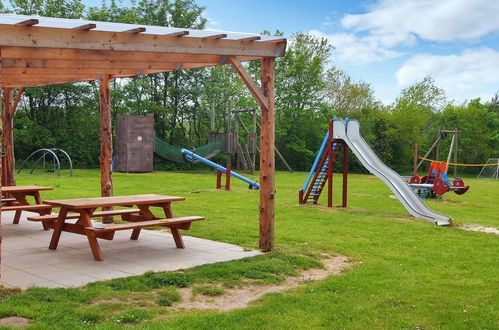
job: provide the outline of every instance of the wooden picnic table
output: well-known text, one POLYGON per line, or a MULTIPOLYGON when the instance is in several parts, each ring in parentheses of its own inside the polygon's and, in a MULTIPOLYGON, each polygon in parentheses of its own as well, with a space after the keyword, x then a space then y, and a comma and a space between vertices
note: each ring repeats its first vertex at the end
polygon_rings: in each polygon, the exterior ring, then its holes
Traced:
MULTIPOLYGON (((134 240, 138 239, 140 232, 142 228, 156 226, 169 227, 175 242, 177 248, 184 248, 184 244, 178 229, 188 230, 192 221, 202 220, 205 218, 194 216, 190 217, 174 218, 171 206, 171 202, 182 201, 186 199, 184 197, 166 196, 153 194, 143 195, 121 196, 56 200, 44 201, 44 203, 60 208, 58 216, 51 222, 47 223, 54 231, 48 248, 56 250, 63 231, 79 234, 86 235, 95 260, 99 261, 103 260, 102 253, 97 238, 111 240, 113 239, 115 231, 119 230, 132 229, 132 233, 130 238, 134 240), (137 206, 137 214, 126 214, 122 215, 122 219, 130 223, 118 224, 102 224, 94 225, 91 220, 97 208, 107 208, 116 206, 127 207, 137 206), (157 218, 150 210, 151 207, 157 207, 162 208, 166 219, 157 218), (80 214, 76 217, 69 217, 68 212, 80 214), (76 223, 67 223, 68 219, 76 219, 76 223)), ((120 210, 116 210, 118 215, 120 210)))
MULTIPOLYGON (((22 211, 30 211, 37 212, 41 215, 51 213, 51 206, 43 203, 40 195, 40 191, 54 190, 52 187, 48 187, 29 185, 25 186, 2 186, 1 189, 2 196, 7 196, 7 201, 6 205, 0 207, 2 211, 16 211, 13 224, 18 224, 22 213, 22 211), (27 199, 28 195, 34 197, 34 204, 30 204, 27 199)), ((47 229, 44 224, 44 229, 47 229)))

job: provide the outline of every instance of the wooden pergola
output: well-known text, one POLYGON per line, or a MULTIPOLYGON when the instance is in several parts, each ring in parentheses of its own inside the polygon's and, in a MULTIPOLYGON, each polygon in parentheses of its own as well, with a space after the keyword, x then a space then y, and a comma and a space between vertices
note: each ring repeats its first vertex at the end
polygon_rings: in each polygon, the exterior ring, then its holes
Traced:
POLYGON ((40 86, 98 80, 100 84, 100 126, 101 145, 100 160, 102 196, 111 196, 113 192, 112 175, 112 136, 109 92, 111 79, 203 67, 231 64, 261 108, 260 201, 260 249, 267 251, 272 249, 274 244, 275 174, 274 149, 275 132, 274 85, 274 58, 283 56, 286 48, 286 39, 251 34, 187 29, 41 17, 0 14, 0 86, 3 90, 3 135, 5 159, 6 185, 15 185, 13 137, 13 117, 24 88, 40 86), (241 62, 261 60, 261 80, 260 85, 253 80, 241 62))

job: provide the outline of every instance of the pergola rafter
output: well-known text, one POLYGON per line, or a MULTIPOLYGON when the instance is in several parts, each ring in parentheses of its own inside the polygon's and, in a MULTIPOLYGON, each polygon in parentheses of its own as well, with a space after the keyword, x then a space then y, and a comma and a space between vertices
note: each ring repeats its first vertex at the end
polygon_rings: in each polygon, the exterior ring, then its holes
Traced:
POLYGON ((114 78, 133 77, 148 74, 220 65, 230 63, 261 107, 260 200, 260 249, 272 250, 274 238, 274 197, 275 193, 274 172, 274 62, 276 57, 283 56, 286 48, 286 39, 242 33, 211 31, 78 20, 0 14, 0 88, 4 89, 3 108, 3 128, 8 184, 14 184, 14 158, 12 138, 13 134, 12 118, 24 87, 30 87, 98 80, 100 85, 101 145, 100 165, 101 169, 101 196, 112 196, 112 172, 111 168, 112 144, 109 93, 110 80, 114 78), (256 84, 241 62, 260 60, 262 69, 261 84, 256 84), (18 96, 14 101, 12 91, 18 89, 18 96))

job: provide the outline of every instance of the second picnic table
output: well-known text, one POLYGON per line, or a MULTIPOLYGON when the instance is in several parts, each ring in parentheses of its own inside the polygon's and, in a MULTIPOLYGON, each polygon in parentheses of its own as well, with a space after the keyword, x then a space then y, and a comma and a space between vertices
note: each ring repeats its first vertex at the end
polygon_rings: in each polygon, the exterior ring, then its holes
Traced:
MULTIPOLYGON (((24 186, 2 186, 1 191, 2 195, 7 195, 6 198, 2 197, 2 203, 7 204, 1 207, 1 211, 16 211, 13 223, 18 225, 22 211, 38 212, 40 214, 50 214, 51 210, 51 205, 43 204, 40 195, 40 191, 54 190, 52 187, 48 187, 29 185, 24 186), (27 197, 31 195, 34 199, 34 204, 29 204, 27 197)), ((44 226, 44 229, 49 229, 44 226)))
POLYGON ((117 196, 44 201, 44 203, 60 208, 59 214, 55 217, 39 217, 43 219, 52 219, 46 224, 54 229, 49 248, 56 250, 62 231, 86 235, 95 260, 103 260, 102 253, 97 238, 112 240, 114 236, 115 231, 120 230, 132 229, 131 239, 138 239, 141 229, 147 227, 159 226, 170 228, 173 237, 177 248, 184 248, 184 244, 178 229, 188 230, 193 221, 204 220, 204 217, 194 216, 174 218, 171 206, 171 202, 184 201, 185 197, 167 196, 150 194, 146 195, 117 196), (110 224, 102 224, 94 225, 90 219, 99 212, 98 216, 109 215, 122 215, 122 219, 130 223, 110 224), (106 208, 115 206, 130 207, 135 206, 139 209, 132 212, 122 212, 123 210, 95 212, 97 208, 106 208), (163 209, 165 218, 158 218, 151 212, 150 207, 158 207, 163 209), (76 223, 67 223, 67 219, 77 219, 76 223))

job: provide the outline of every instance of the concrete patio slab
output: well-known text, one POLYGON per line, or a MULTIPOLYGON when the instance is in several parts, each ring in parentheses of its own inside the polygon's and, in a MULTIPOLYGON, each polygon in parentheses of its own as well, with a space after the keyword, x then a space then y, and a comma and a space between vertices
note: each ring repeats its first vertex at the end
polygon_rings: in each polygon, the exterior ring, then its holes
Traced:
POLYGON ((147 271, 172 271, 212 263, 244 258, 261 254, 261 251, 245 251, 238 246, 183 235, 186 249, 177 249, 170 233, 166 231, 143 230, 139 240, 129 240, 130 231, 117 231, 113 241, 99 240, 105 261, 94 261, 87 240, 85 236, 64 232, 61 237, 58 249, 54 251, 47 248, 53 231, 44 231, 40 223, 31 222, 26 220, 30 213, 24 211, 19 225, 11 224, 15 212, 2 212, 1 216, 3 236, 0 285, 25 289, 31 286, 52 287, 74 287, 97 281, 142 274, 147 271))

